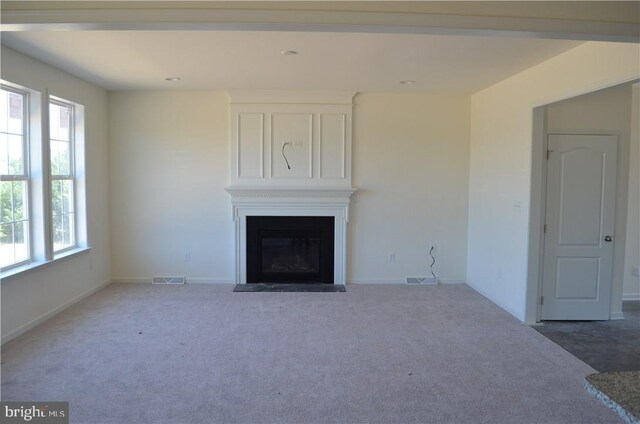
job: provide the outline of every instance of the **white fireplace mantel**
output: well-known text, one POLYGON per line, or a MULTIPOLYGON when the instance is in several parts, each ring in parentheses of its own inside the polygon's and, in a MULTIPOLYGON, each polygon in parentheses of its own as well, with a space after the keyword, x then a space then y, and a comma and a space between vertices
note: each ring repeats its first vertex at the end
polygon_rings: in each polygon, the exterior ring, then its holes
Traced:
POLYGON ((228 187, 226 190, 231 196, 235 228, 236 264, 235 262, 236 282, 240 284, 247 284, 247 273, 246 216, 329 216, 334 217, 334 284, 346 284, 347 225, 349 217, 349 209, 350 197, 357 190, 353 188, 337 187, 333 188, 327 187, 318 188, 304 187, 228 187))
POLYGON ((242 284, 247 282, 247 265, 246 216, 334 216, 334 284, 346 284, 346 252, 350 197, 356 191, 351 186, 352 114, 354 93, 332 92, 291 92, 279 91, 241 92, 230 92, 230 186, 225 189, 230 194, 235 225, 235 260, 236 282, 242 284))

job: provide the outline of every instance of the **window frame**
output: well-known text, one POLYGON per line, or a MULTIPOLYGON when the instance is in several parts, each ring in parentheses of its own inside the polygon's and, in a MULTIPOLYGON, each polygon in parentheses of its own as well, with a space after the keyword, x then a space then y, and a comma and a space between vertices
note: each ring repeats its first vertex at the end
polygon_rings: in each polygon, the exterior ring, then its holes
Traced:
POLYGON ((47 104, 49 111, 52 104, 61 107, 70 108, 69 125, 69 174, 65 175, 53 174, 51 163, 51 141, 66 141, 52 138, 51 134, 50 115, 47 124, 49 128, 48 135, 48 153, 49 197, 51 204, 50 210, 51 240, 51 251, 54 257, 75 249, 79 248, 78 235, 78 204, 77 187, 76 162, 76 104, 72 102, 53 96, 49 96, 47 104), (73 212, 65 215, 72 215, 73 219, 70 223, 72 226, 71 230, 73 237, 73 243, 59 250, 55 250, 55 246, 53 204, 53 198, 52 194, 54 181, 71 181, 73 212))
MULTIPOLYGON (((0 268, 0 272, 4 272, 19 267, 24 266, 32 262, 34 258, 33 245, 33 228, 32 191, 31 149, 30 127, 31 113, 30 102, 31 93, 26 89, 22 89, 5 83, 3 80, 0 84, 0 89, 12 93, 20 95, 23 99, 22 106, 22 175, 4 174, 0 175, 2 182, 11 182, 20 181, 25 183, 26 193, 24 196, 24 212, 26 217, 19 222, 26 222, 26 232, 25 241, 27 244, 27 258, 23 260, 0 268)), ((15 233, 15 223, 18 221, 11 220, 15 233)), ((15 248, 15 235, 14 237, 14 250, 15 248)))

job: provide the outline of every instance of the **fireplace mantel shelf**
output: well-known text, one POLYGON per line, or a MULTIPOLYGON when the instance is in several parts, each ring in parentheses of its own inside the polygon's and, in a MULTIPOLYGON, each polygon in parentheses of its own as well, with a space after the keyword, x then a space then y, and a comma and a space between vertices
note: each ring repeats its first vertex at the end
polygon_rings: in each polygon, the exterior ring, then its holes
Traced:
POLYGON ((259 187, 252 186, 252 187, 231 186, 224 189, 231 195, 232 199, 241 198, 250 198, 254 199, 261 198, 265 199, 268 198, 336 198, 349 199, 356 189, 352 187, 269 187, 265 186, 259 187))

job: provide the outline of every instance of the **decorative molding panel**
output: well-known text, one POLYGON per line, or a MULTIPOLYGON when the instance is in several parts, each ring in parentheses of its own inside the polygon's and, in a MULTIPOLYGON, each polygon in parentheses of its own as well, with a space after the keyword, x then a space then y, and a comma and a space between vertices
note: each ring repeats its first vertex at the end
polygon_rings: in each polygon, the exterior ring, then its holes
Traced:
POLYGON ((346 145, 347 135, 346 114, 319 114, 319 138, 318 136, 319 145, 318 166, 320 178, 345 178, 346 174, 346 145))
POLYGON ((263 160, 264 154, 264 114, 258 113, 241 113, 237 115, 237 178, 264 178, 264 164, 263 160))
POLYGON ((287 185, 310 187, 325 186, 351 187, 352 100, 354 93, 330 92, 299 92, 231 91, 230 96, 231 122, 231 160, 230 187, 251 185, 268 187, 287 185))
POLYGON ((270 177, 286 179, 296 178, 300 179, 313 178, 313 113, 271 113, 271 172, 270 177))

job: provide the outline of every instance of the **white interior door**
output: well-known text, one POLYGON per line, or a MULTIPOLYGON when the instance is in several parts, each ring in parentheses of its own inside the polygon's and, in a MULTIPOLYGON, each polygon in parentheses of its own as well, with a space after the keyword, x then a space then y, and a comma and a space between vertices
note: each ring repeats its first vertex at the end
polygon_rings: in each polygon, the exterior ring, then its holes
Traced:
POLYGON ((548 144, 547 194, 546 201, 546 225, 544 253, 542 320, 609 320, 613 260, 617 163, 617 137, 609 135, 549 135, 548 144))

